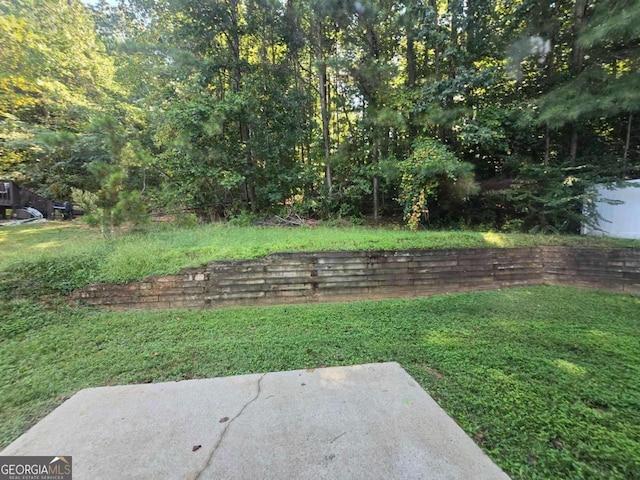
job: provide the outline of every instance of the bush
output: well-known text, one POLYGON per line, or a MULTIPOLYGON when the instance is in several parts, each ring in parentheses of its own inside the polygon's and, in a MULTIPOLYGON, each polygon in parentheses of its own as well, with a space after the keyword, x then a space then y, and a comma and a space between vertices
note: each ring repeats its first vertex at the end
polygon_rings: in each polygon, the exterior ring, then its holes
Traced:
POLYGON ((473 165, 469 163, 459 161, 453 153, 449 152, 443 144, 435 140, 427 138, 417 141, 414 145, 413 153, 406 159, 399 163, 401 175, 400 191, 398 201, 403 205, 405 221, 411 230, 417 230, 422 218, 428 218, 429 211, 428 203, 436 199, 441 186, 447 188, 447 194, 455 198, 464 198, 478 190, 474 180, 473 165))
POLYGON ((244 227, 253 225, 257 221, 257 216, 250 212, 246 211, 242 211, 242 212, 234 216, 229 219, 228 224, 234 226, 240 226, 244 227))
POLYGON ((83 211, 85 215, 89 215, 96 212, 97 208, 98 200, 98 196, 94 193, 76 188, 71 188, 71 195, 72 201, 74 205, 78 205, 83 211))

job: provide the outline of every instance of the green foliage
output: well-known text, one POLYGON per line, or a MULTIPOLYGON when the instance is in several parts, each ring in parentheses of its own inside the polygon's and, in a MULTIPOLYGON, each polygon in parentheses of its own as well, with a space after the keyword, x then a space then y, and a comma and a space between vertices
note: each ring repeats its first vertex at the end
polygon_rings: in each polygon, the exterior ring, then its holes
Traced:
POLYGON ((147 185, 144 181, 140 192, 136 187, 138 182, 132 173, 146 168, 150 162, 147 152, 137 141, 131 139, 122 122, 109 114, 94 118, 88 128, 88 132, 104 154, 83 165, 88 173, 93 176, 93 182, 89 182, 93 191, 85 192, 79 189, 71 190, 78 200, 87 204, 86 221, 93 226, 100 226, 105 235, 110 235, 114 230, 125 222, 130 222, 135 226, 148 222, 148 211, 142 194, 147 185))
POLYGON ((106 313, 62 306, 49 310, 23 302, 1 305, 9 320, 0 337, 0 445, 6 445, 60 403, 62 395, 68 397, 83 388, 119 384, 156 382, 397 360, 512 479, 582 478, 609 479, 638 478, 640 455, 637 432, 640 422, 637 398, 640 394, 638 341, 639 301, 636 297, 553 287, 539 287, 437 296, 421 299, 196 311, 106 313))
POLYGON ((243 227, 247 227, 253 225, 257 219, 256 215, 249 212, 244 211, 239 214, 234 216, 230 218, 228 223, 230 226, 243 227))
MULTIPOLYGON (((58 200, 68 199, 72 188, 97 193, 104 185, 90 173, 90 164, 120 165, 126 172, 121 208, 109 207, 125 213, 140 205, 133 192, 140 192, 149 208, 162 212, 193 211, 202 219, 229 219, 246 211, 262 216, 292 205, 308 217, 394 218, 403 210, 414 229, 427 210, 435 223, 445 226, 457 225, 535 228, 539 210, 525 205, 548 201, 540 228, 576 229, 566 206, 562 174, 546 177, 557 184, 538 187, 539 169, 600 168, 603 181, 612 182, 640 176, 639 117, 640 110, 638 4, 636 0, 499 2, 491 0, 436 2, 331 1, 267 2, 256 0, 213 3, 204 9, 196 0, 100 2, 91 8, 78 1, 0 0, 0 45, 0 176, 18 180, 25 186, 58 200), (424 138, 438 139, 461 164, 446 160, 434 178, 399 189, 399 159, 408 166, 424 138), (517 183, 517 190, 495 189, 475 203, 460 201, 472 187, 469 163, 480 186, 517 183)), ((574 192, 570 203, 577 207, 581 193, 574 192)))
POLYGON ((175 225, 178 228, 193 228, 198 226, 199 222, 198 217, 194 213, 186 212, 180 212, 176 214, 175 225))
POLYGON ((608 44, 615 41, 626 42, 637 40, 640 36, 640 5, 636 2, 632 0, 608 0, 598 4, 594 13, 592 21, 588 25, 586 29, 581 35, 578 41, 583 47, 591 47, 597 45, 608 44))
POLYGON ((148 222, 149 218, 146 205, 139 191, 125 189, 128 176, 126 170, 120 165, 112 165, 96 162, 89 165, 90 170, 101 183, 101 187, 95 195, 95 210, 87 215, 86 220, 91 225, 100 226, 104 234, 108 236, 112 234, 116 228, 126 222, 130 222, 135 226, 148 222))
POLYGON ((586 69, 576 78, 558 87, 548 94, 538 99, 541 111, 539 120, 555 128, 565 125, 566 123, 606 116, 614 116, 624 112, 640 110, 640 77, 638 69, 632 69, 620 74, 615 74, 600 65, 592 65, 586 69))
POLYGON ((473 167, 470 163, 460 162, 443 144, 431 139, 422 139, 414 145, 413 153, 406 159, 398 163, 402 175, 400 185, 399 201, 404 205, 404 217, 410 229, 416 231, 422 218, 429 215, 428 203, 437 199, 439 190, 447 186, 454 197, 463 198, 476 191, 476 187, 473 176, 473 167))
POLYGON ((577 230, 582 225, 591 225, 598 220, 595 207, 598 202, 606 202, 606 198, 601 198, 596 195, 594 185, 608 185, 613 188, 625 186, 625 182, 612 182, 611 177, 607 175, 607 164, 596 167, 584 165, 574 167, 565 167, 557 165, 532 165, 522 169, 520 175, 504 193, 516 213, 516 217, 510 220, 519 222, 522 227, 521 231, 552 233, 577 230))
POLYGON ((94 276, 100 269, 100 265, 103 260, 99 256, 100 252, 93 248, 62 248, 51 255, 35 255, 10 265, 10 268, 0 270, 0 298, 5 299, 21 298, 36 299, 51 295, 66 295, 80 287, 91 283, 95 280, 94 276))
POLYGON ((84 215, 90 215, 94 214, 98 212, 98 206, 99 198, 97 194, 79 189, 73 188, 71 190, 71 195, 72 203, 79 206, 83 211, 84 215))
POLYGON ((70 186, 83 187, 78 164, 83 159, 74 157, 78 140, 77 136, 93 118, 115 103, 114 99, 124 91, 114 80, 115 65, 96 35, 92 19, 86 7, 78 0, 63 1, 39 0, 0 1, 0 41, 3 51, 0 61, 0 155, 12 158, 8 166, 0 165, 0 176, 7 175, 47 195, 62 199, 68 195, 70 186))

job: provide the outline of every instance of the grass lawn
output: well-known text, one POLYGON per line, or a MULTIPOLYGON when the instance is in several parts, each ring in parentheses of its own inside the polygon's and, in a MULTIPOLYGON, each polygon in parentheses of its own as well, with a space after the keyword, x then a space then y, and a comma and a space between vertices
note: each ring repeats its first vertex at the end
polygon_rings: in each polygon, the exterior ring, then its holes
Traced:
POLYGON ((54 309, 23 301, 4 302, 0 330, 0 443, 5 446, 71 394, 83 388, 104 385, 151 382, 384 361, 398 361, 513 479, 550 478, 582 478, 621 479, 640 478, 640 298, 566 288, 538 287, 438 296, 422 299, 216 310, 112 313, 62 306, 54 309))
POLYGON ((35 296, 48 293, 65 293, 90 283, 105 281, 116 282, 138 280, 152 274, 167 274, 176 273, 186 267, 198 266, 216 260, 256 258, 277 252, 349 250, 378 250, 555 245, 605 247, 640 247, 640 240, 630 240, 576 236, 536 235, 462 231, 429 231, 411 232, 407 230, 357 227, 351 228, 320 227, 314 228, 236 227, 225 224, 214 224, 180 229, 157 225, 149 227, 147 232, 120 236, 109 240, 102 238, 98 231, 75 223, 52 222, 14 227, 0 227, 0 296, 11 297, 17 295, 35 296))

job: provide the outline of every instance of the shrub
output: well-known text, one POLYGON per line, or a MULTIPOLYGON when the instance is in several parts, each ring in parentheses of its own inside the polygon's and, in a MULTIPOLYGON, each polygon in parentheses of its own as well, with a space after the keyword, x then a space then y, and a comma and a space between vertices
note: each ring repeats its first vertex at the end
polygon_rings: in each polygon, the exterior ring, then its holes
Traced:
POLYGON ((412 154, 406 159, 399 162, 401 176, 400 191, 398 200, 404 207, 404 218, 411 230, 417 230, 422 219, 428 216, 429 210, 428 203, 437 199, 440 187, 447 187, 447 194, 455 198, 464 198, 477 190, 477 186, 474 180, 473 165, 469 163, 459 161, 443 144, 435 140, 427 138, 415 142, 412 154))

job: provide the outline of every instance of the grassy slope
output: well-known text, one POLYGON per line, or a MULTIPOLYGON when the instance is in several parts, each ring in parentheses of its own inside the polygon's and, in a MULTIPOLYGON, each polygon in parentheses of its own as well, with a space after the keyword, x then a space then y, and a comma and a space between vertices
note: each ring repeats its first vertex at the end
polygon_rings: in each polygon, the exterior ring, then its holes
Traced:
MULTIPOLYGON (((145 382, 391 360, 399 361, 513 478, 640 478, 640 404, 639 298, 559 288, 538 287, 414 300, 193 312, 104 313, 52 303, 47 307, 27 301, 0 301, 0 445, 5 445, 67 397, 82 388, 101 385, 145 382)), ((400 230, 307 228, 291 229, 230 227, 218 225, 178 230, 156 228, 149 233, 104 240, 97 232, 74 225, 59 223, 18 227, 0 227, 0 291, 6 298, 65 292, 89 282, 134 280, 154 273, 169 273, 217 259, 252 258, 278 251, 553 245, 639 247, 639 241, 465 232, 409 232, 400 230)))
POLYGON ((572 236, 560 236, 441 231, 410 232, 405 230, 358 228, 292 228, 236 227, 217 224, 185 229, 154 228, 148 233, 123 236, 109 240, 102 239, 97 231, 63 223, 54 223, 17 227, 0 227, 0 274, 4 271, 17 272, 5 284, 5 289, 20 290, 20 293, 56 291, 63 293, 88 283, 103 281, 121 282, 141 279, 148 275, 174 273, 185 267, 201 265, 213 260, 254 258, 277 252, 344 250, 387 250, 428 248, 499 247, 549 245, 640 247, 640 241, 572 236))
POLYGON ((499 291, 437 296, 425 299, 319 305, 196 311, 136 312, 116 314, 64 307, 56 313, 26 302, 7 303, 0 329, 0 444, 5 445, 52 408, 81 388, 102 385, 148 382, 383 361, 399 361, 513 478, 640 478, 640 298, 546 286, 499 291))

